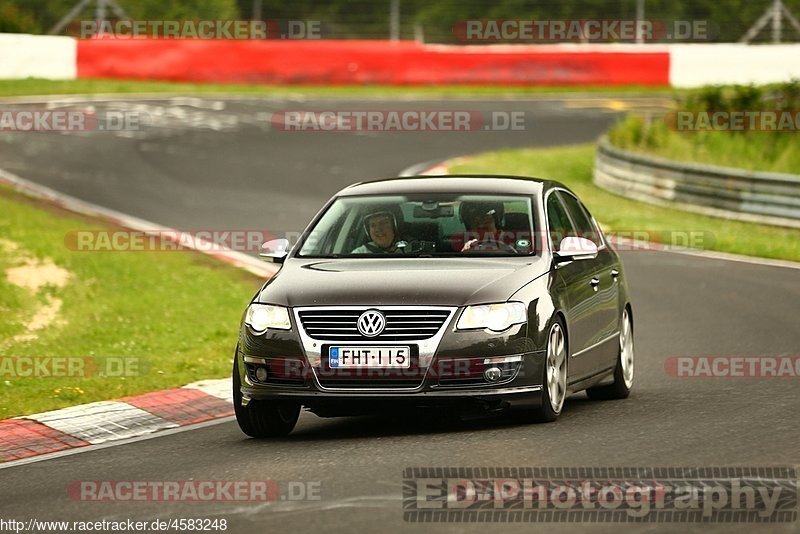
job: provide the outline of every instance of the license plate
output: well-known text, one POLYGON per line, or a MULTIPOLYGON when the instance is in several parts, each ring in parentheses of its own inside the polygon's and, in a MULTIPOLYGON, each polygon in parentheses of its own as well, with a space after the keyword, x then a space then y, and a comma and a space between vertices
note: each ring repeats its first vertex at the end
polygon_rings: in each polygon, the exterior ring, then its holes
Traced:
POLYGON ((335 346, 330 348, 328 361, 331 368, 371 367, 380 368, 411 368, 410 348, 406 346, 335 346))

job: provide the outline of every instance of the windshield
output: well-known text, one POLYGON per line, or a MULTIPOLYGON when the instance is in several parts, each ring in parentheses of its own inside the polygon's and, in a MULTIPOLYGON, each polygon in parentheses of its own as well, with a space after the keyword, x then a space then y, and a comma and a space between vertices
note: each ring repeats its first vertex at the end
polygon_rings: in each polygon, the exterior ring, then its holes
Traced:
POLYGON ((533 227, 530 198, 522 196, 466 195, 428 195, 342 197, 336 199, 311 230, 297 255, 302 257, 413 256, 477 255, 508 256, 530 255, 534 253, 533 227))

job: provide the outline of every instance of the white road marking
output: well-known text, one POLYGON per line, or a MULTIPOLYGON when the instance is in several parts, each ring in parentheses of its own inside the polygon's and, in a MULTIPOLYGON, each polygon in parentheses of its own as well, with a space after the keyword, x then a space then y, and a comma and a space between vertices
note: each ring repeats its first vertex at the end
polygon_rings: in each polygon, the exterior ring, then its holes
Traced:
POLYGON ((114 401, 101 401, 53 411, 25 416, 21 418, 36 421, 61 432, 95 445, 152 433, 160 430, 177 427, 177 425, 124 402, 114 401))
POLYGON ((207 380, 195 382, 182 387, 189 389, 196 389, 208 395, 216 397, 227 401, 233 404, 232 392, 232 388, 230 379, 214 379, 210 380, 207 380))
POLYGON ((149 434, 116 441, 107 442, 102 444, 73 448, 65 450, 3 463, 0 463, 0 470, 27 465, 73 455, 80 454, 133 443, 172 435, 183 432, 195 430, 230 422, 235 420, 235 416, 229 416, 223 418, 207 421, 201 423, 163 430, 156 433, 149 434))

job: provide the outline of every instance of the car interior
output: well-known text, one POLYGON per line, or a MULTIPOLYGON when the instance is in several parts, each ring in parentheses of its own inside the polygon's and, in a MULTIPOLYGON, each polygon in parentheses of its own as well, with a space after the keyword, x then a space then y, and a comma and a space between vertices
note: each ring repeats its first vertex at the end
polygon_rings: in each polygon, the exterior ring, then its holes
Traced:
MULTIPOLYGON (((391 210, 395 217, 399 236, 424 252, 445 254, 462 252, 460 247, 454 249, 454 238, 469 233, 458 213, 464 200, 449 202, 431 202, 409 201, 393 206, 391 210)), ((503 202, 505 212, 498 230, 498 238, 513 240, 519 253, 530 253, 533 247, 528 203, 517 200, 503 202), (527 237, 527 244, 522 241, 527 237)), ((343 224, 344 233, 347 237, 340 247, 334 247, 342 251, 353 250, 371 240, 361 221, 374 210, 374 206, 365 206, 353 216, 348 229, 348 223, 343 224)))

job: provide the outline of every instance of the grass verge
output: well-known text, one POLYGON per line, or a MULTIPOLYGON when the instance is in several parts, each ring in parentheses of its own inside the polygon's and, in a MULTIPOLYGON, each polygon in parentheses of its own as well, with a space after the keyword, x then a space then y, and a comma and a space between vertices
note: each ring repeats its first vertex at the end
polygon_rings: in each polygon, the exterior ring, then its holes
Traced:
POLYGON ((744 133, 736 133, 717 131, 678 132, 669 129, 664 120, 647 121, 640 116, 630 115, 609 130, 609 140, 614 146, 641 154, 658 156, 675 161, 707 164, 744 169, 754 171, 786 173, 800 175, 800 144, 797 139, 797 133, 756 131, 744 133))
POLYGON ((592 183, 592 177, 595 149, 593 144, 540 149, 513 149, 490 152, 453 160, 447 164, 451 173, 476 173, 507 174, 542 177, 560 181, 577 193, 605 229, 618 232, 649 231, 659 234, 666 232, 704 232, 704 248, 725 252, 776 259, 800 261, 800 230, 795 230, 723 219, 642 203, 618 196, 601 189, 592 183))
POLYGON ((261 282, 255 277, 196 252, 74 252, 65 247, 64 236, 70 230, 107 230, 116 228, 49 206, 43 206, 0 185, 0 317, 0 419, 183 385, 200 379, 225 377, 229 374, 241 312, 261 282), (45 377, 18 377, 18 370, 25 372, 31 367, 20 367, 20 357, 62 357, 83 358, 86 363, 77 376, 45 377))
POLYGON ((157 93, 210 94, 219 93, 279 97, 298 96, 327 98, 412 98, 479 97, 516 98, 546 94, 571 93, 642 95, 674 95, 673 89, 661 87, 628 86, 609 88, 604 86, 590 87, 506 86, 421 86, 417 87, 375 86, 368 85, 354 86, 276 85, 212 84, 147 81, 107 80, 48 80, 31 78, 22 80, 0 80, 0 97, 40 95, 131 93, 157 93))
POLYGON ((787 119, 800 117, 797 111, 800 107, 800 79, 784 83, 763 86, 743 85, 705 87, 676 94, 676 111, 665 114, 646 117, 631 115, 610 129, 609 138, 612 144, 623 149, 660 156, 675 161, 701 163, 759 171, 781 172, 800 175, 800 152, 798 148, 796 119, 787 119), (743 112, 751 113, 751 119, 745 119, 743 112), (719 117, 719 123, 710 121, 712 117, 719 117), (684 120, 677 120, 680 113, 684 120), (767 118, 774 120, 771 125, 767 118))

